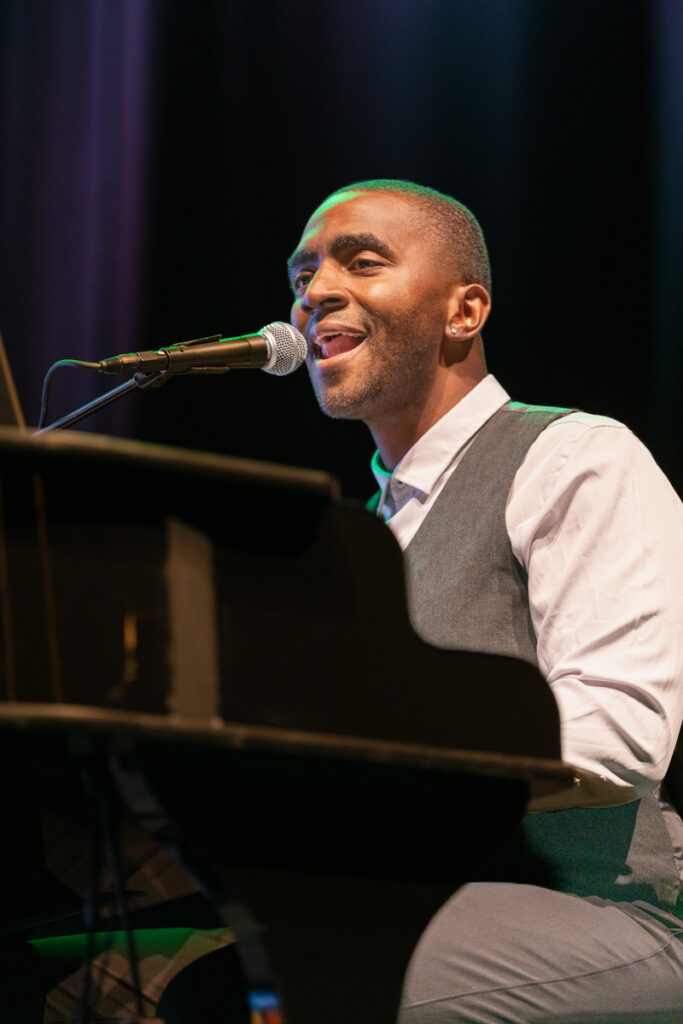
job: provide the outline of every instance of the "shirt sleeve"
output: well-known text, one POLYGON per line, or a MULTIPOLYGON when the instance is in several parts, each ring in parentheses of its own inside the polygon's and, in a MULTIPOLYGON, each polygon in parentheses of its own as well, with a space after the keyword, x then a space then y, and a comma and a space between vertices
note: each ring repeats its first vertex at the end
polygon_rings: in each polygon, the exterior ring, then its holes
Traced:
POLYGON ((683 505, 647 450, 625 426, 605 418, 573 413, 546 428, 532 446, 517 473, 507 502, 506 521, 513 551, 528 573, 530 610, 536 633, 539 665, 559 705, 563 760, 642 795, 663 778, 675 745, 683 713, 683 505))

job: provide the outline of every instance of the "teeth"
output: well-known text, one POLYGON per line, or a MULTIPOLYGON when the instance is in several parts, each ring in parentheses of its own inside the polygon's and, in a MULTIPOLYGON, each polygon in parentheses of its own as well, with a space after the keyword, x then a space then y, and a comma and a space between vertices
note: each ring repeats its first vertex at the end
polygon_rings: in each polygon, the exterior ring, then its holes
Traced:
POLYGON ((365 334, 357 329, 339 329, 337 330, 332 330, 316 332, 312 339, 311 350, 315 359, 322 360, 330 357, 324 351, 325 345, 335 338, 342 336, 347 336, 357 339, 359 343, 365 339, 365 334))

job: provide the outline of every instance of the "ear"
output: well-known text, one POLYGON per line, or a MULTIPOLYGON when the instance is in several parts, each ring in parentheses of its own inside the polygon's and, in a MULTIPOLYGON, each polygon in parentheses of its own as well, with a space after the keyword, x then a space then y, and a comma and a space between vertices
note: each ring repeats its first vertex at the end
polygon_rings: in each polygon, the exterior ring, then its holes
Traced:
POLYGON ((451 340, 472 341, 480 334, 487 319, 491 308, 491 299, 489 293, 481 284, 458 284, 453 287, 448 303, 448 317, 445 329, 445 338, 451 340))

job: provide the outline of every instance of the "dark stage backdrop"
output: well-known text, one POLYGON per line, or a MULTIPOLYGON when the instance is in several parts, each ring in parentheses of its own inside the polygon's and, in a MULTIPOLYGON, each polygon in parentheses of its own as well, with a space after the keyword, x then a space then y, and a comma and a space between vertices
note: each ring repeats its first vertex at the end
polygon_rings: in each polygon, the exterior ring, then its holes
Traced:
MULTIPOLYGON (((406 177, 452 193, 476 211, 489 241, 494 269, 494 312, 485 336, 490 367, 517 400, 581 407, 625 420, 646 442, 681 489, 683 472, 679 447, 683 157, 681 150, 683 5, 673 0, 232 0, 3 0, 0 10, 0 120, 2 191, 0 214, 0 323, 29 421, 37 419, 42 374, 61 357, 92 359, 217 332, 233 336, 288 316, 289 297, 283 265, 312 209, 332 188, 364 177, 406 177)), ((283 380, 248 370, 218 378, 176 379, 154 394, 138 394, 83 424, 86 429, 332 470, 352 496, 368 494, 370 441, 362 425, 331 422, 320 416, 303 370, 283 380)), ((51 410, 55 418, 116 381, 74 370, 61 372, 51 410)))

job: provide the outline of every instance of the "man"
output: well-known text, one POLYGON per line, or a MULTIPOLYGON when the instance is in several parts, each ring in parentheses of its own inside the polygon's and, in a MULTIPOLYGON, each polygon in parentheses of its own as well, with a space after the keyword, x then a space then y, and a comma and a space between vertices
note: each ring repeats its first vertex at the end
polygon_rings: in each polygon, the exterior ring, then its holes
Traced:
POLYGON ((583 782, 561 808, 538 801, 516 849, 502 852, 493 880, 466 885, 436 915, 418 945, 407 973, 400 1014, 401 1022, 670 1022, 683 1020, 683 902, 681 895, 683 824, 659 786, 668 768, 683 715, 682 641, 683 517, 679 500, 643 446, 622 425, 600 416, 515 405, 486 369, 481 333, 490 311, 490 271, 482 232, 470 212, 451 198, 404 181, 361 182, 336 191, 314 212, 289 263, 294 298, 292 321, 308 340, 307 366, 320 406, 330 416, 361 419, 370 428, 378 448, 372 467, 380 489, 374 503, 404 550, 412 620, 419 633, 432 644, 510 654, 537 662, 558 700, 564 759, 576 767, 583 782))

